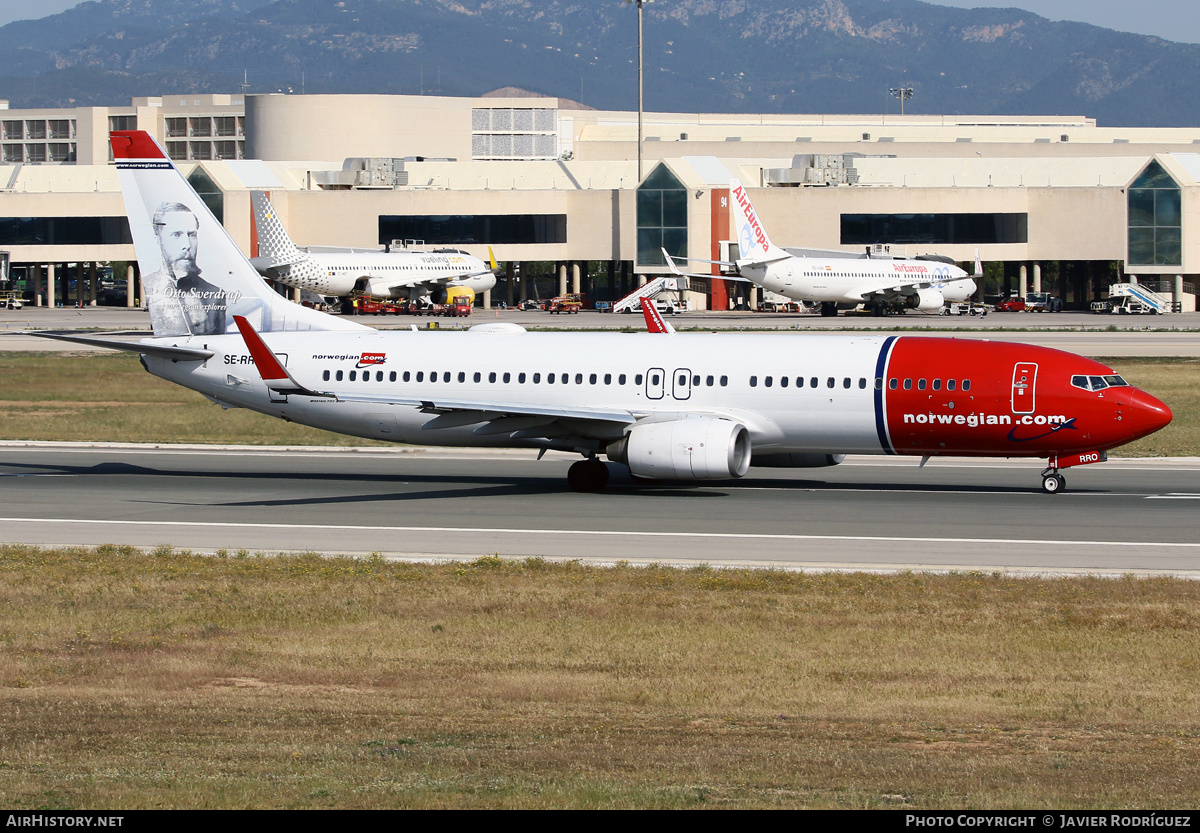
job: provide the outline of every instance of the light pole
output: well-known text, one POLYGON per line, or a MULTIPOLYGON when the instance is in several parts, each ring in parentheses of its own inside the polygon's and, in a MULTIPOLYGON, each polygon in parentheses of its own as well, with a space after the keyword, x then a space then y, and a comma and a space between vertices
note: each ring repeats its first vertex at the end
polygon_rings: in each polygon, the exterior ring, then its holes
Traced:
POLYGON ((638 153, 638 181, 640 185, 643 174, 643 58, 643 37, 642 8, 644 3, 651 3, 655 0, 624 0, 628 3, 636 3, 638 14, 638 153))
POLYGON ((894 97, 899 99, 901 104, 901 115, 904 115, 904 102, 913 97, 913 93, 914 91, 912 87, 904 87, 902 88, 891 88, 889 92, 894 97))

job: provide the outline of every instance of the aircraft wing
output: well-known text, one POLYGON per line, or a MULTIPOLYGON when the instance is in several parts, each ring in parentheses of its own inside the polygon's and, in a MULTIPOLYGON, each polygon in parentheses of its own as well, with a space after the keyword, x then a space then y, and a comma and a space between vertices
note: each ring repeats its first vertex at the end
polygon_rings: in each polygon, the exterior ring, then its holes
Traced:
MULTIPOLYGON (((680 277, 688 277, 708 279, 720 279, 734 281, 750 282, 749 279, 743 277, 739 274, 731 275, 722 274, 716 275, 701 273, 685 273, 678 268, 676 261, 666 250, 662 249, 668 268, 672 275, 680 277)), ((684 262, 698 262, 736 268, 737 264, 729 261, 707 260, 692 258, 678 258, 684 262)))
MULTIPOLYGON (((295 394, 353 402, 412 406, 438 416, 424 427, 441 428, 487 423, 478 433, 505 433, 518 430, 539 430, 558 420, 598 423, 590 433, 620 436, 622 425, 635 423, 639 417, 626 409, 558 407, 486 400, 419 397, 398 393, 368 394, 353 392, 329 392, 310 389, 295 379, 281 364, 250 323, 242 315, 233 317, 262 378, 269 388, 281 394, 295 394), (522 428, 510 428, 499 420, 512 417, 534 417, 520 424, 522 428)), ((545 436, 540 432, 529 436, 545 436)))

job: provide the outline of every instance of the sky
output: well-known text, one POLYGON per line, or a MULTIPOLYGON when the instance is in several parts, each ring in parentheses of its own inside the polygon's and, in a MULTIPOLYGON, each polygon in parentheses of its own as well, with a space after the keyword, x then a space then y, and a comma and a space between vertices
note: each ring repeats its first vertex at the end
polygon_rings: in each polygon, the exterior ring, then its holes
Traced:
MULTIPOLYGON (((1200 43, 1200 5, 1194 0, 1087 0, 1008 0, 1004 2, 987 2, 983 0, 926 0, 941 5, 965 8, 982 7, 1015 7, 1030 11, 1053 20, 1077 20, 1116 30, 1159 36, 1166 39, 1190 43, 1200 43)), ((19 19, 33 19, 55 14, 78 4, 79 0, 0 0, 0 25, 19 19)))

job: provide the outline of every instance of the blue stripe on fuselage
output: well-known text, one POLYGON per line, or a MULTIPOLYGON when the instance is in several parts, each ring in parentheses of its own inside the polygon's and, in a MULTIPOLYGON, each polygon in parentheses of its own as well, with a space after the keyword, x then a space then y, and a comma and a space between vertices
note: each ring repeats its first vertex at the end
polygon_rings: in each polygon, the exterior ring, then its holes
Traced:
POLYGON ((898 337, 892 336, 886 339, 881 347, 878 358, 875 376, 880 382, 874 393, 874 402, 875 418, 877 433, 881 448, 884 453, 894 455, 896 454, 889 441, 886 429, 885 417, 883 404, 884 392, 887 382, 885 375, 889 357, 894 343, 898 337))

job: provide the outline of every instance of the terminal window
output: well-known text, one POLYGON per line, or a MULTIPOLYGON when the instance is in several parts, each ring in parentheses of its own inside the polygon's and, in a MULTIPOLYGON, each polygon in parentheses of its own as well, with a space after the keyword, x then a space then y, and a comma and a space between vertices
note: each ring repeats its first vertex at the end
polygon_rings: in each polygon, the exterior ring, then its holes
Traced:
POLYGON ((666 166, 659 164, 638 188, 636 201, 637 209, 637 263, 644 265, 665 266, 665 261, 662 252, 664 248, 673 256, 686 258, 688 237, 687 231, 688 191, 666 166))
POLYGON ((971 213, 915 214, 841 214, 841 245, 903 244, 975 244, 1028 243, 1028 213, 971 213))
POLYGON ((480 244, 490 245, 515 244, 550 244, 567 242, 567 218, 565 214, 524 214, 520 215, 380 215, 378 222, 379 243, 385 244, 393 240, 421 240, 430 245, 480 244))
POLYGON ((1156 160, 1151 162, 1130 186, 1127 193, 1128 231, 1128 263, 1143 265, 1182 265, 1181 204, 1181 192, 1178 185, 1156 160))

